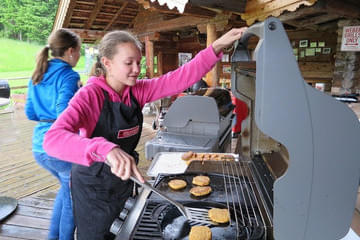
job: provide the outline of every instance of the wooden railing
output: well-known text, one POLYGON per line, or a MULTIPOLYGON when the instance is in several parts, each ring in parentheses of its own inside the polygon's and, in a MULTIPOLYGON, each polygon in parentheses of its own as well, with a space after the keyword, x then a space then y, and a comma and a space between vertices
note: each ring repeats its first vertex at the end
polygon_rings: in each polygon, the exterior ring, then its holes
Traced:
MULTIPOLYGON (((30 79, 30 77, 16 77, 12 78, 4 78, 0 79, 1 80, 7 80, 8 82, 13 81, 26 79, 30 79)), ((28 85, 22 85, 20 86, 10 87, 11 90, 17 89, 21 89, 28 88, 28 85)))

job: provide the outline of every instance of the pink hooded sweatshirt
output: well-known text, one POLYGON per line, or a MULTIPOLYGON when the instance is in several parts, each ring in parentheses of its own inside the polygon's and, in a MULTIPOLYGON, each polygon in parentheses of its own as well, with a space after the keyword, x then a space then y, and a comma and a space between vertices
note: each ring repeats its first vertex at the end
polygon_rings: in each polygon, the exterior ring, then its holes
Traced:
POLYGON ((126 86, 121 95, 116 92, 108 85, 103 77, 91 77, 86 85, 80 89, 70 101, 68 106, 55 122, 45 136, 43 147, 49 155, 66 161, 82 165, 89 166, 94 162, 104 162, 108 153, 115 147, 120 147, 102 137, 97 137, 91 138, 92 134, 97 123, 103 106, 104 98, 103 89, 109 93, 110 102, 122 102, 130 106, 130 90, 142 108, 145 104, 162 98, 168 96, 174 95, 181 92, 201 79, 216 63, 221 58, 222 52, 216 56, 212 46, 209 47, 199 52, 191 61, 177 69, 167 73, 158 78, 138 80, 133 87, 126 86))

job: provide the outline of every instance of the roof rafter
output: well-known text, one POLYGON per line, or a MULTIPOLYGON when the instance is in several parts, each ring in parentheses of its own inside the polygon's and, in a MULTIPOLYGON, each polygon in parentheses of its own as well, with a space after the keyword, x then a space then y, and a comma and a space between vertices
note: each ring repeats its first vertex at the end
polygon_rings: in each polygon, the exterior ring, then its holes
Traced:
POLYGON ((98 0, 93 11, 91 13, 90 17, 84 27, 86 29, 90 29, 91 26, 96 18, 96 17, 100 11, 102 7, 104 4, 105 0, 98 0))
POLYGON ((129 4, 126 2, 124 3, 123 4, 117 12, 113 17, 111 20, 106 26, 104 30, 107 31, 116 20, 126 7, 129 4))

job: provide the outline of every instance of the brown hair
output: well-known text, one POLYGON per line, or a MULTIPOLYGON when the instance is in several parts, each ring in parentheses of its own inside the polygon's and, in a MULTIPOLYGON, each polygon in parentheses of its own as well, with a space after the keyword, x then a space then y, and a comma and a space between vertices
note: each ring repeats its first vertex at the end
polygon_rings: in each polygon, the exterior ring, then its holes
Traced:
POLYGON ((81 41, 78 35, 71 31, 66 29, 59 29, 51 34, 48 39, 48 43, 38 54, 36 58, 36 66, 34 71, 32 75, 32 81, 34 85, 38 84, 42 80, 43 76, 46 71, 48 67, 49 50, 51 50, 51 56, 56 57, 63 57, 67 49, 72 48, 76 48, 81 45, 81 41))
POLYGON ((113 31, 106 34, 101 41, 99 45, 99 54, 98 54, 96 63, 93 66, 90 75, 93 76, 102 76, 100 75, 106 76, 106 70, 102 63, 101 62, 101 58, 104 57, 109 58, 107 59, 112 59, 113 57, 117 52, 116 46, 119 44, 124 43, 133 43, 139 50, 141 53, 142 46, 141 42, 132 34, 129 32, 116 30, 118 31, 113 31))

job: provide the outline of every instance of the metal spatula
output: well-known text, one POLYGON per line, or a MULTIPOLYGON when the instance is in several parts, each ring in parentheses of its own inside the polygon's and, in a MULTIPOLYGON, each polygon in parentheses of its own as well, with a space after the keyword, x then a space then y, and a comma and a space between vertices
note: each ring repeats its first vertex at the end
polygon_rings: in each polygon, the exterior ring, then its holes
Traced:
POLYGON ((185 216, 190 222, 195 222, 204 224, 209 225, 216 225, 218 224, 212 221, 211 221, 208 215, 208 209, 202 208, 192 208, 184 206, 183 205, 167 196, 163 193, 150 185, 148 182, 142 183, 137 179, 131 175, 130 179, 141 186, 148 189, 157 194, 161 197, 168 201, 172 204, 177 207, 181 214, 185 216))

